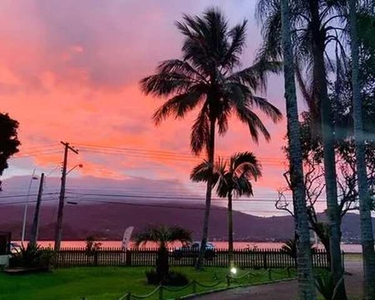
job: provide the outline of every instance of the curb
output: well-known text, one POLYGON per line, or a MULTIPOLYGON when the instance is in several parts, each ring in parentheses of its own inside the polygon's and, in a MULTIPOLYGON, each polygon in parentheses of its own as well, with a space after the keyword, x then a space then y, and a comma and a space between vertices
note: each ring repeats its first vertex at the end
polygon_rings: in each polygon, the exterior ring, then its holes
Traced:
MULTIPOLYGON (((252 284, 248 284, 236 285, 234 286, 221 288, 207 291, 194 294, 190 294, 185 296, 179 297, 180 300, 192 299, 199 296, 207 295, 221 292, 238 288, 244 288, 257 286, 268 285, 278 283, 287 282, 297 280, 296 276, 295 278, 282 279, 278 280, 265 282, 252 284)), ((167 300, 172 300, 177 298, 171 298, 167 300)))

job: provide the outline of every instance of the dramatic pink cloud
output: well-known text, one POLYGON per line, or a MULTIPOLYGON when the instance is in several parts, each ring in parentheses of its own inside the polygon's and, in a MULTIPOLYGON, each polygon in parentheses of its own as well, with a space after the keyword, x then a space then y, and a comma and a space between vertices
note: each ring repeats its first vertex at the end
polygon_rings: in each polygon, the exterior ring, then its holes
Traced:
MULTIPOLYGON (((179 57, 182 39, 174 25, 175 21, 181 19, 182 13, 198 14, 212 4, 221 7, 230 20, 231 24, 249 19, 247 48, 243 55, 243 66, 251 64, 260 42, 260 32, 254 17, 255 1, 233 0, 222 1, 206 0, 189 1, 177 0, 114 0, 110 1, 90 0, 3 0, 0 5, 1 38, 0 55, 0 99, 1 111, 8 113, 20 122, 20 138, 22 145, 19 157, 12 160, 4 177, 30 174, 34 167, 48 172, 62 161, 61 140, 68 141, 81 150, 79 155, 71 155, 70 166, 83 162, 84 168, 78 171, 81 175, 122 179, 137 177, 165 180, 177 180, 191 190, 196 189, 189 179, 189 171, 200 160, 189 155, 190 124, 197 114, 191 114, 183 121, 169 120, 157 128, 151 123, 151 114, 163 101, 142 95, 138 83, 141 78, 154 72, 155 67, 161 60, 179 57), (135 151, 121 151, 114 148, 142 149, 135 151), (164 154, 158 151, 174 152, 171 154, 164 154), (93 148, 88 146, 98 146, 107 148, 93 148)), ((286 128, 285 120, 275 126, 271 122, 266 121, 272 135, 272 140, 269 144, 262 140, 257 146, 250 138, 246 127, 233 118, 228 134, 217 142, 218 154, 228 156, 234 152, 248 150, 253 151, 262 159, 264 178, 255 184, 259 198, 275 199, 277 189, 284 184, 282 174, 285 168, 284 157, 281 148, 285 143, 284 139, 286 128)), ((266 97, 284 111, 282 79, 278 77, 271 77, 266 97)))

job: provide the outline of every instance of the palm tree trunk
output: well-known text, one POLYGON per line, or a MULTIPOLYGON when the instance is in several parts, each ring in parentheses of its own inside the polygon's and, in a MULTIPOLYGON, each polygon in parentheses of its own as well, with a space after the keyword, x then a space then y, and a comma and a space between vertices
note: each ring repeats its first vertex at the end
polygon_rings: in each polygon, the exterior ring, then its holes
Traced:
POLYGON ((228 252, 229 264, 231 268, 233 265, 233 222, 233 218, 232 199, 232 193, 231 191, 228 195, 228 252))
MULTIPOLYGON (((212 176, 209 176, 207 180, 206 200, 205 205, 205 210, 203 223, 203 227, 201 245, 198 258, 195 267, 197 270, 201 269, 204 256, 208 237, 209 223, 209 219, 211 206, 212 186, 212 176)), ((214 162, 214 158, 215 136, 215 127, 216 119, 211 116, 210 121, 210 134, 209 139, 208 150, 209 174, 212 175, 214 162)))
MULTIPOLYGON (((317 101, 320 101, 321 125, 321 131, 323 143, 324 168, 325 172, 327 212, 328 216, 330 229, 331 269, 334 282, 336 285, 343 276, 342 260, 340 243, 341 241, 341 219, 338 202, 337 193, 336 169, 334 143, 334 131, 332 109, 330 100, 328 96, 327 77, 324 57, 326 40, 322 35, 320 31, 320 16, 318 0, 309 1, 310 6, 312 30, 312 41, 314 65, 314 86, 317 101)), ((347 299, 345 288, 344 280, 342 279, 338 292, 338 298, 343 300, 347 299)))
POLYGON ((364 271, 364 294, 366 300, 371 300, 375 299, 375 260, 374 243, 371 214, 371 205, 368 190, 366 166, 365 153, 365 144, 363 132, 362 106, 360 92, 359 69, 359 53, 357 33, 356 6, 356 1, 350 0, 350 26, 351 44, 352 66, 353 109, 354 119, 354 132, 356 151, 356 157, 358 180, 361 230, 361 237, 364 271))
POLYGON ((291 173, 291 182, 293 194, 293 204, 294 204, 296 235, 298 236, 297 245, 298 288, 299 286, 298 297, 299 300, 307 300, 316 299, 316 295, 313 276, 310 243, 310 239, 307 215, 305 192, 303 175, 302 156, 300 137, 300 126, 298 118, 298 113, 294 72, 294 61, 290 36, 289 9, 288 0, 281 0, 282 22, 282 39, 283 47, 284 67, 285 93, 287 112, 290 169, 291 173))

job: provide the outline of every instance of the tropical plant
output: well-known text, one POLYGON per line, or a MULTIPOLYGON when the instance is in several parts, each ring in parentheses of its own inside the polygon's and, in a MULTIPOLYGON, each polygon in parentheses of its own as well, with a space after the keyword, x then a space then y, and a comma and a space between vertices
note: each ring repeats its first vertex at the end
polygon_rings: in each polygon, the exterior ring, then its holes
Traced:
POLYGON ((365 299, 375 299, 375 260, 374 241, 371 211, 371 198, 369 198, 366 164, 365 149, 365 139, 363 127, 363 119, 361 95, 361 84, 359 78, 359 41, 357 31, 357 1, 349 0, 350 26, 351 53, 352 61, 352 79, 353 101, 354 132, 356 156, 356 162, 358 177, 358 188, 361 226, 361 238, 364 266, 365 299))
MULTIPOLYGON (((282 245, 281 250, 281 252, 286 254, 293 258, 297 259, 297 243, 296 239, 291 239, 287 241, 286 241, 284 245, 282 245)), ((311 252, 317 251, 315 247, 313 247, 313 243, 311 243, 311 252)))
POLYGON ((169 276, 168 247, 171 243, 178 241, 184 244, 191 242, 191 232, 188 231, 178 226, 174 226, 170 227, 163 225, 158 226, 150 226, 143 231, 137 234, 135 238, 135 243, 137 247, 148 242, 152 242, 158 244, 158 251, 156 263, 156 272, 160 283, 166 283, 169 276))
POLYGON ((10 261, 10 267, 17 268, 25 268, 39 270, 49 270, 53 264, 54 254, 51 249, 44 249, 37 245, 28 244, 26 248, 23 244, 21 247, 16 253, 12 254, 10 261))
MULTIPOLYGON (((20 143, 17 134, 19 123, 15 120, 9 117, 9 115, 7 114, 0 113, 0 133, 1 131, 0 138, 0 176, 2 176, 4 170, 8 168, 7 160, 13 155, 19 151, 18 147, 19 147, 20 143)), ((0 182, 0 192, 1 190, 1 180, 0 182)))
MULTIPOLYGON (((233 216, 232 201, 233 197, 240 197, 244 195, 248 196, 252 196, 253 192, 251 180, 255 180, 261 176, 261 166, 253 153, 249 152, 241 152, 233 155, 227 160, 223 159, 219 157, 213 168, 213 172, 212 187, 217 186, 216 191, 219 197, 228 199, 228 248, 230 265, 233 265, 233 216)), ((208 181, 210 174, 208 161, 204 161, 193 169, 190 176, 191 179, 196 182, 208 181)))
POLYGON ((291 257, 296 259, 297 257, 297 243, 295 239, 291 239, 287 241, 286 241, 284 245, 281 248, 281 252, 287 254, 291 257))
MULTIPOLYGON (((334 141, 334 130, 332 108, 332 104, 328 96, 328 72, 334 69, 334 64, 328 51, 331 46, 334 50, 335 59, 337 63, 346 57, 342 36, 347 33, 345 28, 347 0, 297 0, 291 1, 290 16, 292 47, 294 58, 293 64, 297 66, 296 75, 302 94, 308 105, 312 118, 316 134, 321 135, 323 143, 326 188, 327 208, 330 230, 331 256, 331 270, 336 284, 343 275, 340 244, 341 232, 338 212, 334 141)), ((281 41, 281 15, 280 0, 259 0, 258 11, 260 18, 264 20, 263 25, 263 31, 264 43, 259 54, 262 59, 279 59, 282 54, 281 41)), ((347 298, 344 281, 340 286, 340 296, 343 300, 347 298)), ((338 65, 337 70, 345 68, 342 65, 338 65)))
POLYGON ((333 278, 334 277, 330 274, 329 276, 325 275, 321 275, 316 278, 315 285, 318 290, 325 300, 341 300, 338 296, 339 287, 342 283, 343 282, 343 278, 341 278, 335 285, 333 278))
POLYGON ((88 256, 90 256, 94 254, 94 252, 100 250, 102 243, 101 243, 97 241, 96 240, 95 236, 91 236, 93 235, 86 237, 86 252, 88 256))
MULTIPOLYGON (((304 180, 302 158, 302 153, 300 137, 300 126, 298 118, 298 111, 296 93, 295 78, 294 58, 291 37, 289 0, 281 0, 281 3, 276 2, 279 8, 279 13, 274 15, 280 25, 278 29, 281 36, 280 40, 280 55, 284 60, 284 77, 285 95, 287 115, 287 131, 289 155, 288 154, 291 179, 291 184, 293 195, 293 203, 295 216, 295 233, 297 240, 297 257, 298 279, 298 298, 301 300, 316 300, 315 288, 313 282, 313 275, 310 244, 310 239, 306 209, 304 180)), ((273 35, 269 31, 268 34, 273 35)))
MULTIPOLYGON (((176 22, 177 27, 185 38, 182 48, 182 59, 167 60, 159 64, 156 74, 145 78, 140 81, 143 92, 158 97, 170 97, 153 115, 154 123, 158 124, 168 117, 183 118, 191 111, 199 108, 199 113, 192 126, 190 143, 193 154, 199 154, 206 148, 210 174, 214 162, 215 140, 216 131, 222 136, 227 132, 230 115, 235 115, 248 126, 252 139, 257 142, 261 133, 268 141, 271 136, 262 121, 252 109, 256 108, 276 122, 282 118, 279 110, 262 97, 255 96, 256 92, 266 88, 266 72, 272 72, 276 73, 280 71, 280 64, 275 62, 271 63, 265 60, 259 60, 254 65, 238 71, 240 64, 240 57, 245 45, 247 22, 245 21, 231 28, 223 14, 219 9, 209 8, 200 16, 194 16, 184 15, 182 22, 176 22)), ((207 183, 205 208, 202 237, 202 245, 196 267, 200 269, 208 236, 212 183, 209 179, 207 183)))

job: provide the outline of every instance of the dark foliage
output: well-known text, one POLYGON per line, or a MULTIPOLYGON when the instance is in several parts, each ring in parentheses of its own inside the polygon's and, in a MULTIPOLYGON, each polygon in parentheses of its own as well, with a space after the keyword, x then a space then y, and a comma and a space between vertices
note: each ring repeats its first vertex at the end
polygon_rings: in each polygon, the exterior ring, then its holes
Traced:
POLYGON ((326 276, 328 275, 325 275, 321 276, 317 276, 315 284, 317 289, 323 297, 326 300, 340 300, 338 297, 338 287, 342 284, 343 280, 339 280, 337 284, 335 286, 334 281, 332 275, 326 276))
POLYGON ((146 272, 146 275, 148 284, 157 285, 161 284, 171 286, 183 286, 188 284, 189 283, 189 279, 182 273, 174 271, 170 271, 165 277, 161 278, 157 271, 153 269, 151 270, 146 272))
MULTIPOLYGON (((4 170, 8 168, 8 164, 7 162, 10 157, 16 153, 20 151, 18 149, 20 142, 18 139, 17 132, 19 124, 16 120, 11 119, 8 114, 0 113, 0 176, 2 175, 4 170)), ((0 192, 1 190, 1 180, 0 182, 0 192)))
POLYGON ((43 249, 37 245, 30 245, 30 243, 27 247, 21 246, 20 250, 17 253, 13 254, 10 260, 10 268, 31 268, 48 270, 52 267, 54 255, 52 249, 43 249))
POLYGON ((157 243, 159 247, 158 251, 158 255, 156 261, 156 269, 157 275, 161 282, 165 282, 167 280, 169 272, 169 265, 168 258, 169 254, 167 248, 168 244, 173 242, 178 241, 185 244, 191 241, 191 232, 188 231, 178 226, 174 226, 170 227, 163 225, 158 226, 150 226, 143 232, 136 234, 136 246, 149 242, 153 242, 157 243))

